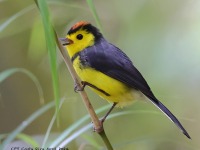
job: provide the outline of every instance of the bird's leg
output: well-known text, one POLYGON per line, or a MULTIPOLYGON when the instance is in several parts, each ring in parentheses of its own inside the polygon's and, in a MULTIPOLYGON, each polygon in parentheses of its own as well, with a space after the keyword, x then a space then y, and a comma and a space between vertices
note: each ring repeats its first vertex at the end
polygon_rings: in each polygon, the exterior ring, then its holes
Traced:
POLYGON ((75 86, 74 90, 75 92, 82 91, 83 91, 86 85, 91 87, 91 88, 95 89, 100 92, 106 95, 106 96, 110 96, 110 94, 109 94, 103 90, 99 88, 92 84, 85 81, 81 81, 82 87, 78 86, 75 82, 75 86))
POLYGON ((74 91, 76 92, 81 91, 83 91, 86 85, 90 86, 91 87, 95 88, 95 86, 85 81, 81 81, 81 85, 77 85, 79 84, 75 83, 74 91))
POLYGON ((111 112, 113 110, 117 103, 115 101, 112 106, 103 118, 100 120, 102 124, 103 124, 103 123, 111 112))
POLYGON ((100 133, 101 132, 103 128, 103 124, 106 119, 111 112, 113 110, 117 103, 115 101, 112 106, 106 114, 101 120, 100 118, 101 128, 99 129, 95 129, 94 127, 94 131, 98 133, 100 133))

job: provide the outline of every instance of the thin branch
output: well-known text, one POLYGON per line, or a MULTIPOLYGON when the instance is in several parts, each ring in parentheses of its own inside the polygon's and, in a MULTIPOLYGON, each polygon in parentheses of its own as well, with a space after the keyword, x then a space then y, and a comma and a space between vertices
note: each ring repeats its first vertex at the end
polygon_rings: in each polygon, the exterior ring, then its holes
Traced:
MULTIPOLYGON (((67 56, 65 48, 62 45, 58 39, 58 36, 57 39, 57 43, 60 51, 66 64, 69 71, 74 81, 74 82, 76 85, 81 87, 81 83, 74 69, 70 59, 68 55, 67 56)), ((93 108, 85 91, 83 90, 84 91, 79 91, 79 93, 84 102, 85 105, 91 117, 95 129, 98 130, 102 128, 102 126, 93 108)))
MULTIPOLYGON (((95 131, 100 135, 104 142, 108 150, 113 150, 112 146, 106 135, 103 127, 103 123, 101 123, 96 114, 93 107, 90 102, 88 97, 85 91, 83 90, 84 91, 79 91, 79 92, 88 112, 89 113, 94 126, 95 131)), ((67 56, 66 51, 65 49, 60 42, 57 35, 52 25, 50 23, 49 27, 50 25, 53 31, 54 30, 54 31, 56 42, 61 53, 69 71, 73 79, 75 84, 80 87, 81 87, 81 83, 74 69, 70 59, 68 55, 67 56)), ((39 10, 41 12, 40 7, 38 7, 38 0, 34 0, 39 10)))
MULTIPOLYGON (((84 91, 79 91, 79 93, 86 107, 88 112, 90 115, 92 121, 94 125, 94 130, 100 135, 106 146, 108 150, 113 150, 112 146, 109 140, 106 135, 104 130, 103 125, 97 116, 97 114, 95 112, 93 107, 90 102, 86 92, 83 90, 84 91)), ((60 51, 66 64, 69 71, 74 81, 74 82, 77 86, 81 86, 81 83, 74 69, 70 59, 68 55, 66 54, 66 50, 62 45, 58 39, 56 32, 55 33, 56 37, 57 41, 56 41, 60 51)))

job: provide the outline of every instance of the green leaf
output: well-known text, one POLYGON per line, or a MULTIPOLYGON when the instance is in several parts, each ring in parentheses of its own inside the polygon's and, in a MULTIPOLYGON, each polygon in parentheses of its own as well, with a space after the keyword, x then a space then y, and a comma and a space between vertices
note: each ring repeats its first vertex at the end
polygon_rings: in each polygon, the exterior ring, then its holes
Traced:
MULTIPOLYGON (((89 114, 87 115, 86 115, 71 125, 64 131, 63 131, 61 135, 57 137, 55 141, 53 141, 49 147, 57 147, 59 144, 60 143, 65 139, 68 139, 68 136, 74 131, 78 130, 81 125, 84 125, 84 122, 88 120, 90 118, 89 114)), ((106 106, 100 108, 95 112, 98 114, 110 108, 111 107, 110 105, 106 105, 106 106)), ((93 125, 91 124, 88 126, 90 127, 93 125)))
POLYGON ((12 69, 8 69, 4 71, 0 72, 0 83, 2 82, 9 77, 14 74, 19 72, 20 74, 20 72, 28 76, 35 84, 37 88, 39 95, 40 99, 40 103, 43 104, 44 104, 44 97, 42 88, 39 81, 38 80, 35 76, 36 75, 34 75, 29 71, 25 69, 21 68, 10 68, 12 69))
MULTIPOLYGON (((28 134, 18 133, 20 134, 16 135, 16 138, 21 140, 27 143, 28 144, 29 144, 33 147, 39 147, 39 146, 38 142, 34 140, 31 136, 27 135, 28 134)), ((4 138, 5 140, 7 136, 8 137, 9 134, 1 134, 0 136, 0 140, 1 142, 4 138)))
POLYGON ((39 147, 39 145, 37 141, 36 141, 30 136, 26 134, 21 133, 17 135, 17 138, 27 143, 28 144, 30 144, 33 148, 38 147, 39 147))
POLYGON ((83 134, 81 137, 82 137, 90 143, 90 145, 94 146, 96 149, 100 149, 101 147, 97 142, 95 139, 88 135, 83 134))
POLYGON ((49 49, 49 54, 51 69, 53 84, 54 98, 55 96, 56 109, 57 115, 59 111, 59 102, 60 104, 59 98, 60 100, 59 91, 58 73, 57 69, 56 52, 56 39, 52 25, 50 19, 50 15, 49 13, 47 4, 45 0, 40 0, 36 1, 36 0, 35 1, 38 7, 39 8, 43 23, 45 34, 46 41, 47 47, 48 51, 49 49))
POLYGON ((103 34, 103 29, 98 15, 94 4, 93 1, 94 0, 87 0, 88 5, 94 17, 98 27, 103 34))
MULTIPOLYGON (((57 113, 55 112, 51 120, 46 132, 44 138, 42 145, 43 148, 46 148, 46 144, 48 140, 50 133, 51 130, 56 119, 57 115, 57 113)), ((62 99, 59 107, 60 109, 64 101, 64 99, 62 99)))
MULTIPOLYGON (((13 34, 13 32, 11 33, 7 33, 4 35, 2 34, 3 30, 4 32, 6 28, 10 26, 9 25, 15 21, 16 20, 23 15, 27 14, 29 12, 35 8, 34 5, 32 5, 28 7, 23 9, 20 11, 16 13, 12 16, 10 17, 1 24, 0 25, 0 38, 3 36, 7 36, 11 34, 13 34)), ((18 30, 13 31, 16 32, 18 32, 18 30)))
POLYGON ((7 145, 15 139, 18 134, 19 136, 20 131, 21 132, 29 125, 35 120, 55 105, 53 102, 51 102, 41 108, 35 112, 29 117, 20 124, 15 130, 11 132, 7 138, 2 142, 2 145, 0 145, 0 149, 5 149, 6 145, 7 145))

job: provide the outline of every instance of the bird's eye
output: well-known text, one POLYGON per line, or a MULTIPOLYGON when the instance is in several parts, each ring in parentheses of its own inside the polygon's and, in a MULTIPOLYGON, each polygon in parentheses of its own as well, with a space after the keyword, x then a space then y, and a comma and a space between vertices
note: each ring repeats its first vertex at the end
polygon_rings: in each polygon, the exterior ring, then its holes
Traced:
POLYGON ((81 40, 83 37, 83 35, 81 34, 79 34, 75 37, 79 40, 81 40))

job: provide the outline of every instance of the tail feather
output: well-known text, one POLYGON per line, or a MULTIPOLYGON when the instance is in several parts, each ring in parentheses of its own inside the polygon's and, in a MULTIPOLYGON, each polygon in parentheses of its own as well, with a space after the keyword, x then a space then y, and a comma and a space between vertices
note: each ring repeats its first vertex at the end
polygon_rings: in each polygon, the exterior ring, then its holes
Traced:
POLYGON ((182 131, 184 135, 190 139, 191 139, 190 135, 189 135, 182 125, 176 117, 164 106, 161 102, 156 99, 152 98, 150 98, 151 102, 161 110, 173 123, 175 123, 178 128, 182 131))

